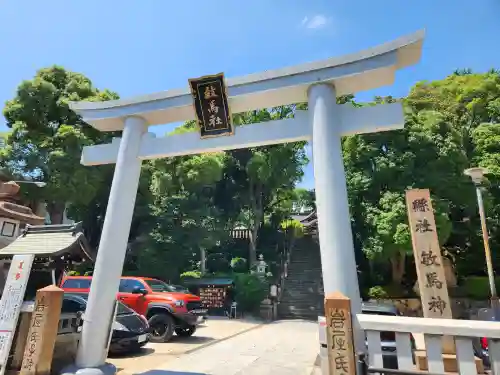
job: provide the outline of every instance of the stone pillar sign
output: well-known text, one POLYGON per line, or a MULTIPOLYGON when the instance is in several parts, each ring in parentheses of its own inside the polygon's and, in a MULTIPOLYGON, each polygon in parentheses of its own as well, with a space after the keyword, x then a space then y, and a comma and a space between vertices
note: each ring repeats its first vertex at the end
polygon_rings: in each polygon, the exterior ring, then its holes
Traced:
POLYGON ((430 197, 430 193, 428 189, 414 189, 406 192, 406 200, 414 254, 424 317, 429 318, 452 318, 452 314, 443 264, 437 233, 434 214, 430 197))
MULTIPOLYGON (((419 287, 424 318, 431 318, 452 319, 452 314, 442 258, 438 238, 434 214, 429 189, 413 189, 406 192, 406 202, 419 287)), ((444 372, 458 373, 458 369, 454 339, 449 336, 442 336, 442 346, 444 372)), ((415 356, 417 371, 428 371, 427 352, 416 350, 415 356)), ((476 356, 475 360, 478 373, 483 373, 482 361, 476 356)))
POLYGON ((334 292, 325 297, 325 313, 327 329, 328 360, 329 364, 329 375, 351 375, 356 373, 354 350, 350 299, 338 292, 334 292))
POLYGON ((50 375, 53 355, 58 329, 64 291, 56 286, 49 286, 37 291, 35 305, 32 315, 30 327, 27 338, 20 375, 50 375))

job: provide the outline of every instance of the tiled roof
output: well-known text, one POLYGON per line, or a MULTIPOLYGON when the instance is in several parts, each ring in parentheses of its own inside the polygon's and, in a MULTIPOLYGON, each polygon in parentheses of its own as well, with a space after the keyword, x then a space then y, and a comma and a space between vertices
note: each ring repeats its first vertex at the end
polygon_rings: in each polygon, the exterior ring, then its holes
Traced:
POLYGON ((61 257, 70 258, 73 260, 94 260, 94 253, 90 248, 86 239, 82 231, 82 227, 81 223, 66 225, 52 225, 28 226, 16 240, 0 250, 0 257, 4 257, 23 254, 33 254, 37 257, 43 257, 48 258, 61 257))
POLYGON ((317 233, 318 228, 317 225, 317 212, 313 210, 308 216, 304 218, 300 221, 303 226, 304 226, 306 233, 313 234, 317 233))

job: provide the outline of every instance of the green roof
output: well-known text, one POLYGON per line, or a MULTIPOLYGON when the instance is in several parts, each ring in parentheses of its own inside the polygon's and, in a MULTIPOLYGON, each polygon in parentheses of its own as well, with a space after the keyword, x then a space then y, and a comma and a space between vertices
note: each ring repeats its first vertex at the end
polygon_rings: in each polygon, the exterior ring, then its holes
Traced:
POLYGON ((193 279, 186 280, 185 279, 184 284, 189 285, 209 285, 222 286, 226 286, 231 284, 235 281, 231 278, 203 278, 197 279, 193 278, 193 279))
POLYGON ((62 257, 66 260, 70 259, 76 262, 87 260, 94 260, 94 255, 82 231, 82 227, 81 223, 66 225, 44 225, 34 226, 28 225, 18 238, 8 245, 0 250, 0 258, 26 254, 33 254, 38 258, 49 258, 62 257))

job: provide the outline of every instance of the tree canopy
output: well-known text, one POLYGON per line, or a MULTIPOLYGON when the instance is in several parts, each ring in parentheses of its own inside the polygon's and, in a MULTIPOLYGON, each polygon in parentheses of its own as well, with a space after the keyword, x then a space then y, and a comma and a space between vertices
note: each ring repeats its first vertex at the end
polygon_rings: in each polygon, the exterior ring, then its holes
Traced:
POLYGON ((67 71, 60 66, 52 66, 38 71, 33 79, 22 82, 17 89, 16 96, 7 102, 3 111, 8 127, 13 130, 8 134, 5 147, 1 148, 0 161, 3 167, 17 176, 45 182, 43 190, 34 188, 26 189, 32 200, 42 199, 46 202, 51 221, 56 224, 61 223, 65 209, 71 204, 86 205, 93 199, 103 181, 101 168, 87 168, 80 164, 81 151, 84 146, 104 141, 108 135, 98 132, 82 121, 68 106, 68 102, 81 100, 98 101, 117 99, 119 95, 108 90, 101 91, 93 87, 91 81, 81 74, 67 71))
MULTIPOLYGON (((492 249, 500 247, 500 74, 494 70, 478 74, 464 68, 441 80, 417 83, 405 98, 377 97, 370 103, 357 103, 351 94, 337 99, 339 104, 358 106, 402 102, 405 113, 405 128, 395 131, 344 137, 342 142, 351 216, 358 262, 369 283, 410 284, 414 282, 411 241, 405 205, 405 190, 411 188, 427 188, 431 190, 442 251, 452 258, 460 276, 484 274, 484 260, 474 186, 463 171, 473 165, 489 168, 488 183, 483 187, 492 249)), ((244 258, 252 265, 260 252, 273 257, 283 239, 284 223, 293 223, 293 232, 302 235, 300 224, 292 219, 292 215, 315 208, 315 193, 298 187, 308 161, 303 142, 293 143, 144 162, 132 228, 125 271, 172 279, 185 271, 206 270, 206 259, 217 257, 244 258), (248 230, 248 239, 234 239, 232 232, 243 229, 248 230)), ((46 182, 44 189, 22 188, 30 199, 46 201, 53 223, 60 222, 65 208, 72 219, 83 220, 87 235, 94 246, 98 245, 113 173, 112 166, 84 167, 79 163, 83 146, 109 141, 114 134, 100 133, 83 122, 68 106, 68 100, 114 100, 119 97, 113 91, 96 89, 88 78, 57 66, 38 70, 33 79, 21 83, 14 98, 5 103, 4 113, 10 132, 2 134, 3 144, 0 148, 0 166, 11 175, 46 182)), ((307 109, 305 103, 234 114, 233 119, 235 126, 292 117, 297 109, 307 109)), ((187 121, 168 136, 198 130, 195 121, 187 121)), ((500 255, 495 251, 494 265, 500 270, 500 255)))

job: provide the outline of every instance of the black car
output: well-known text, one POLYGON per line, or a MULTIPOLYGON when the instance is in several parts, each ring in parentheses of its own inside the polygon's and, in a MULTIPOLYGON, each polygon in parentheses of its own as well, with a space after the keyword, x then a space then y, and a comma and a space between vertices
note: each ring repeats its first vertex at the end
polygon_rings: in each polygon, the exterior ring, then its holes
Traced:
MULTIPOLYGON (((116 354, 135 351, 147 344, 149 341, 149 327, 147 319, 118 301, 117 306, 116 318, 113 324, 113 333, 111 339, 109 351, 112 354, 116 354)), ((62 313, 74 313, 79 312, 84 313, 86 309, 88 294, 74 293, 65 293, 62 306, 62 313)))

